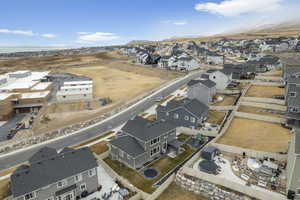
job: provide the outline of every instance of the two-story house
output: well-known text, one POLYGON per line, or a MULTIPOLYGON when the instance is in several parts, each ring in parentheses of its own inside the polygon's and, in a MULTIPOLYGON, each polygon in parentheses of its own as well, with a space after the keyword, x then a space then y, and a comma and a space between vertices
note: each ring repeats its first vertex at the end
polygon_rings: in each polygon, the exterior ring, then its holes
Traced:
POLYGON ((121 162, 127 166, 134 169, 140 168, 149 162, 162 155, 163 154, 167 153, 169 147, 174 148, 179 151, 180 147, 176 138, 176 125, 169 123, 165 121, 152 121, 138 116, 133 119, 128 121, 121 130, 122 134, 117 138, 110 141, 110 155, 113 160, 117 160, 121 162))
POLYGON ((11 186, 13 198, 15 200, 74 200, 81 197, 83 194, 87 194, 95 192, 99 186, 98 174, 97 169, 98 165, 94 156, 90 149, 86 147, 78 149, 65 148, 59 153, 54 149, 45 146, 32 156, 29 160, 29 165, 23 165, 17 168, 11 175, 11 186))
POLYGON ((286 171, 287 185, 286 184, 287 195, 288 199, 292 199, 299 200, 300 198, 300 181, 299 183, 300 175, 299 171, 300 169, 300 131, 299 129, 295 129, 295 133, 293 134, 290 142, 289 143, 288 154, 286 171))
POLYGON ((222 70, 208 70, 207 72, 209 75, 208 79, 212 81, 217 85, 215 86, 217 90, 223 90, 227 88, 227 87, 231 82, 231 74, 229 75, 225 74, 222 70))
POLYGON ((157 114, 157 119, 159 120, 163 120, 176 125, 178 127, 186 127, 194 129, 198 127, 208 118, 208 106, 202 103, 196 99, 189 99, 185 98, 187 99, 177 100, 179 101, 173 100, 169 101, 166 105, 166 106, 159 105, 156 110, 157 114))
POLYGON ((193 80, 189 81, 187 85, 188 85, 187 97, 190 99, 196 99, 203 103, 203 104, 207 105, 213 102, 213 98, 216 94, 216 83, 208 79, 206 80, 193 80))
POLYGON ((288 124, 292 126, 296 123, 295 122, 300 120, 300 72, 298 72, 291 76, 287 79, 287 83, 285 93, 285 97, 287 108, 286 116, 288 124))

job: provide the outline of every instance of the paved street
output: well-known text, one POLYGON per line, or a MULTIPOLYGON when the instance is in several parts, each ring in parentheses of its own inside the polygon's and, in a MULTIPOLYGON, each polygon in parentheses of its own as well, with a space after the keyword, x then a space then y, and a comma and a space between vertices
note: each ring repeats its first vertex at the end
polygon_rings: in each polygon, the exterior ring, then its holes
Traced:
POLYGON ((185 84, 190 80, 199 76, 203 72, 196 72, 186 76, 182 79, 164 88, 144 99, 139 102, 133 106, 123 112, 117 114, 112 117, 108 120, 98 124, 97 125, 79 132, 75 134, 70 135, 59 140, 52 141, 48 143, 44 144, 40 144, 31 148, 25 149, 12 154, 5 155, 0 157, 0 170, 8 168, 26 161, 36 152, 41 148, 45 146, 49 146, 57 149, 61 149, 64 147, 76 144, 89 139, 107 131, 124 123, 136 115, 142 112, 156 103, 156 99, 163 96, 164 97, 168 95, 173 92, 181 86, 185 84))

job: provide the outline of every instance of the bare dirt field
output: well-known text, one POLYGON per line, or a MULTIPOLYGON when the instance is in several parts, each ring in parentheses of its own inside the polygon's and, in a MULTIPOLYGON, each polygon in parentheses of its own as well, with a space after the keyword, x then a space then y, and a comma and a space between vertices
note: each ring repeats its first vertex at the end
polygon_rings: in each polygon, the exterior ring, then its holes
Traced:
POLYGON ((43 70, 48 70, 52 72, 67 72, 77 74, 86 75, 92 78, 94 82, 94 94, 95 100, 88 104, 84 102, 55 104, 46 106, 41 112, 39 116, 43 116, 47 115, 50 119, 47 123, 43 123, 41 117, 33 123, 33 133, 40 133, 52 130, 82 121, 94 118, 102 115, 116 108, 121 106, 155 88, 162 84, 182 75, 181 73, 147 67, 139 66, 132 64, 132 59, 122 55, 118 52, 103 52, 89 55, 67 56, 35 57, 25 58, 0 59, 0 73, 17 70, 22 70, 26 69, 42 71, 43 70), (100 106, 99 98, 110 98, 113 102, 105 106, 100 106))
POLYGON ((258 107, 249 106, 245 106, 243 105, 238 108, 239 113, 240 112, 243 112, 262 115, 273 117, 278 117, 280 118, 285 117, 283 115, 275 113, 266 112, 262 112, 263 110, 267 110, 266 109, 258 107))
POLYGON ((240 118, 234 118, 224 135, 216 142, 222 144, 223 144, 256 150, 260 151, 275 152, 286 152, 288 147, 288 143, 291 137, 291 133, 288 129, 284 128, 279 124, 255 120, 240 118))
POLYGON ((207 122, 210 123, 221 125, 226 115, 226 112, 221 112, 210 110, 209 109, 208 117, 209 115, 207 122))
POLYGON ((200 195, 197 195, 191 192, 186 190, 179 186, 174 182, 172 183, 171 183, 169 187, 156 199, 161 200, 171 200, 169 199, 176 200, 205 200, 208 199, 200 195))
POLYGON ((224 96, 224 100, 220 102, 213 104, 213 106, 228 106, 233 105, 236 100, 236 97, 235 96, 225 95, 216 95, 215 99, 216 98, 218 98, 218 96, 224 96))
POLYGON ((275 86, 262 86, 254 85, 250 87, 245 96, 248 97, 252 97, 267 98, 271 98, 275 95, 283 95, 284 93, 284 88, 280 88, 275 86))

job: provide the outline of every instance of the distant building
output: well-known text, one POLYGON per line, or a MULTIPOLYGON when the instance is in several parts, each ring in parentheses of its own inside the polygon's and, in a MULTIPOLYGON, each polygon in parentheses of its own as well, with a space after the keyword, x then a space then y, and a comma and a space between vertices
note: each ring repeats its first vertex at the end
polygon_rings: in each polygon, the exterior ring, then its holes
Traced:
POLYGON ((63 84, 57 92, 56 94, 56 98, 58 102, 78 101, 85 101, 92 100, 93 98, 93 81, 91 80, 81 80, 75 81, 68 81, 63 83, 63 84))
POLYGON ((50 72, 34 72, 27 70, 20 71, 10 72, 0 76, 0 120, 9 120, 14 114, 18 113, 22 113, 37 112, 49 99, 51 95, 53 84, 50 82, 45 82, 47 76, 50 72))
POLYGON ((69 148, 65 148, 59 154, 55 149, 44 147, 32 156, 29 160, 29 165, 22 165, 13 172, 11 176, 11 187, 13 198, 15 200, 74 200, 80 198, 82 194, 95 192, 99 186, 98 174, 97 169, 98 165, 94 156, 90 149, 86 147, 76 150, 69 148))
POLYGON ((216 83, 210 80, 191 80, 188 84, 187 83, 188 87, 187 95, 189 99, 196 99, 206 105, 207 105, 213 102, 213 98, 216 94, 216 83))
POLYGON ((206 51, 206 62, 209 64, 217 65, 221 65, 224 64, 224 60, 225 60, 223 55, 221 55, 215 52, 208 51, 207 53, 206 51))

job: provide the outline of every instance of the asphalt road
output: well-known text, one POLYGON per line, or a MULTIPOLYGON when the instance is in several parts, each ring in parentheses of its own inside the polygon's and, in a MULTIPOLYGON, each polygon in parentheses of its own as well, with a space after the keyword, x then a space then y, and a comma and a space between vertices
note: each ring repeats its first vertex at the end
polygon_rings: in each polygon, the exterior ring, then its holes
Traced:
POLYGON ((0 170, 12 167, 18 164, 25 162, 36 152, 42 147, 47 146, 54 148, 58 150, 63 148, 69 146, 76 144, 94 137, 111 129, 119 126, 138 114, 142 112, 150 107, 155 104, 158 97, 163 97, 167 96, 192 79, 199 77, 202 72, 196 72, 186 76, 181 80, 163 89, 159 92, 149 98, 146 98, 140 101, 132 107, 124 112, 119 113, 115 115, 109 120, 99 124, 95 126, 81 131, 75 134, 70 135, 60 139, 44 144, 39 144, 38 146, 34 146, 30 148, 0 157, 0 170))

